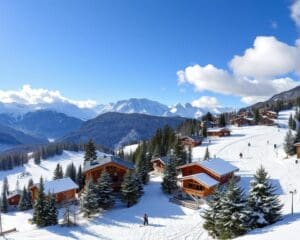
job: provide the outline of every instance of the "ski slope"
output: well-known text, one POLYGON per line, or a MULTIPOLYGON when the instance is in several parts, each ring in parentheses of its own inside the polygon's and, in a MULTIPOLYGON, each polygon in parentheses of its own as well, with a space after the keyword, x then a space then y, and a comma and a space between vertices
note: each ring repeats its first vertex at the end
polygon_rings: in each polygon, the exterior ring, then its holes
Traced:
MULTIPOLYGON (((192 210, 170 203, 167 196, 162 193, 160 187, 161 178, 152 176, 150 183, 145 188, 145 193, 138 204, 130 208, 126 208, 120 203, 112 210, 102 213, 89 220, 78 216, 79 227, 63 228, 59 226, 55 226, 37 230, 34 225, 29 224, 28 220, 31 216, 31 211, 25 212, 12 212, 2 216, 5 230, 15 226, 19 232, 8 235, 9 239, 21 240, 26 239, 54 240, 77 239, 93 240, 97 239, 112 240, 185 240, 210 239, 202 227, 203 221, 200 215, 201 211, 192 210), (142 226, 142 217, 144 213, 148 213, 150 225, 146 227, 142 226)), ((287 131, 286 124, 290 111, 280 113, 279 119, 280 128, 275 127, 257 126, 236 128, 232 126, 232 136, 223 138, 213 138, 202 145, 193 149, 193 156, 195 160, 202 159, 207 145, 212 156, 222 158, 240 168, 241 184, 248 191, 250 181, 257 168, 262 165, 266 168, 272 181, 277 187, 280 198, 284 204, 284 220, 266 228, 253 231, 240 239, 297 239, 300 232, 300 192, 295 195, 295 215, 290 217, 291 198, 289 191, 295 189, 300 190, 300 164, 295 164, 295 157, 287 158, 282 147, 283 140, 287 131), (278 145, 278 150, 274 149, 274 144, 278 145), (243 159, 238 157, 242 151, 243 159), (250 141, 251 147, 247 146, 250 141)), ((25 168, 37 180, 41 174, 49 179, 57 162, 66 164, 72 161, 76 164, 81 164, 83 154, 65 152, 64 155, 45 162, 39 167, 29 164, 25 168)), ((10 172, 1 172, 1 179, 7 174, 10 183, 16 180, 17 169, 10 172)))

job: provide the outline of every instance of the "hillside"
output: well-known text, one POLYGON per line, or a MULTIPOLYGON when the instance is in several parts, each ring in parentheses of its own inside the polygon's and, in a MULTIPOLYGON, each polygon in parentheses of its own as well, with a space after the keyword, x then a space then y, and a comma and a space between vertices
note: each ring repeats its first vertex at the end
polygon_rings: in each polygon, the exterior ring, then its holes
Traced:
POLYGON ((268 100, 263 102, 259 102, 255 104, 248 107, 249 108, 262 108, 268 106, 270 106, 274 104, 278 101, 280 101, 284 102, 282 103, 287 105, 289 102, 294 101, 294 102, 298 99, 296 98, 300 98, 300 86, 298 86, 294 88, 287 91, 282 92, 273 96, 269 99, 268 100))
POLYGON ((160 117, 141 114, 105 113, 91 120, 84 122, 81 126, 79 130, 69 134, 59 140, 59 141, 80 143, 85 142, 92 138, 96 143, 110 148, 115 148, 119 146, 133 141, 140 140, 149 139, 155 132, 158 128, 162 128, 167 124, 174 128, 186 119, 179 117, 160 117))
POLYGON ((28 134, 42 138, 51 139, 55 139, 63 136, 72 131, 79 129, 79 128, 83 121, 79 119, 72 117, 65 115, 67 114, 59 113, 54 111, 46 110, 39 110, 34 112, 29 112, 21 116, 15 116, 11 114, 0 114, 0 124, 6 125, 10 127, 28 134))

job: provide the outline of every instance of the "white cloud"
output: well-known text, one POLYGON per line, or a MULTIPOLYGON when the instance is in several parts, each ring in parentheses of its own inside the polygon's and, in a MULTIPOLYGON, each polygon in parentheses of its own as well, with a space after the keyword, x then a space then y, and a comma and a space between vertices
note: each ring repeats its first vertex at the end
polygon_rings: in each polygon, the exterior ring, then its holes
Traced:
POLYGON ((299 40, 297 40, 295 46, 291 46, 279 41, 273 37, 257 37, 254 42, 254 47, 246 50, 244 56, 236 56, 229 62, 232 72, 218 68, 211 64, 204 66, 197 65, 189 66, 184 69, 177 72, 178 82, 180 84, 188 83, 194 86, 196 91, 202 91, 207 90, 213 92, 230 95, 240 96, 242 102, 249 104, 259 101, 265 100, 275 94, 284 91, 291 89, 300 83, 288 77, 282 77, 299 69, 300 57, 300 47, 299 40))
POLYGON ((298 27, 300 27, 300 0, 294 0, 294 1, 290 8, 291 12, 291 17, 295 22, 298 27))
POLYGON ((192 104, 193 107, 204 108, 215 108, 219 106, 218 101, 215 97, 205 96, 203 96, 198 99, 193 101, 192 104))
POLYGON ((236 56, 230 61, 229 65, 235 74, 238 75, 251 77, 258 78, 263 78, 275 76, 285 74, 299 70, 300 54, 300 50, 299 46, 291 46, 285 43, 279 41, 274 37, 270 37, 258 36, 255 40, 252 48, 246 50, 243 56, 236 56))
POLYGON ((79 101, 69 99, 61 95, 59 91, 53 91, 45 89, 40 88, 38 89, 34 89, 29 85, 24 85, 20 90, 14 91, 6 91, 0 90, 0 102, 7 103, 16 103, 28 105, 35 104, 46 104, 60 102, 70 103, 75 105, 79 107, 80 108, 91 108, 95 107, 97 103, 93 100, 79 101))

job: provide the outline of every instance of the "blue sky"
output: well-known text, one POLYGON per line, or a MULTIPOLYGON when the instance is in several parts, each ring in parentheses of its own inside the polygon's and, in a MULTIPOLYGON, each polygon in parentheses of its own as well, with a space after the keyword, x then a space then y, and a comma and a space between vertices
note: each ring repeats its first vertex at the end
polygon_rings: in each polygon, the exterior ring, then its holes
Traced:
MULTIPOLYGON (((203 96, 215 97, 222 106, 242 106, 241 97, 265 98, 279 90, 271 87, 269 92, 263 92, 256 96, 248 92, 240 94, 236 90, 219 88, 213 92, 211 86, 199 87, 198 81, 209 81, 206 75, 197 76, 194 80, 186 75, 179 86, 177 72, 196 65, 203 67, 211 63, 215 68, 227 71, 230 76, 221 83, 225 85, 236 84, 232 80, 232 72, 243 72, 243 79, 250 77, 256 81, 257 73, 245 73, 238 67, 231 68, 227 66, 235 55, 243 56, 246 49, 253 48, 254 41, 259 36, 274 36, 277 41, 297 50, 295 43, 299 35, 297 25, 291 17, 291 6, 294 1, 284 0, 211 0, 207 1, 147 0, 101 0, 87 1, 65 0, 24 1, 2 0, 0 6, 0 90, 19 90, 25 84, 30 84, 32 88, 42 88, 60 91, 62 95, 75 100, 92 99, 100 103, 105 103, 133 97, 140 98, 144 97, 168 104, 191 102, 203 96)), ((267 76, 259 76, 259 80, 264 81, 262 86, 268 86, 266 81, 284 77, 291 78, 293 82, 289 81, 289 85, 282 82, 280 90, 295 85, 299 78, 298 65, 267 76)))

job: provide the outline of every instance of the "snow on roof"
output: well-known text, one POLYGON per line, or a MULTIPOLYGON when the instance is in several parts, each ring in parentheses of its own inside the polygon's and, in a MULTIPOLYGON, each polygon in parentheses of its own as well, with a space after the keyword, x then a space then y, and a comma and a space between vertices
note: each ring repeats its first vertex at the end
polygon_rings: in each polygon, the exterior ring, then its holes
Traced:
POLYGON ((171 159, 169 158, 171 157, 165 156, 163 157, 158 157, 151 160, 151 162, 153 162, 157 160, 160 160, 164 165, 165 163, 165 165, 169 163, 171 159))
POLYGON ((134 164, 133 164, 130 162, 124 160, 118 157, 114 156, 110 156, 104 155, 103 157, 99 157, 99 158, 93 161, 88 161, 84 162, 84 168, 83 172, 85 172, 89 170, 97 167, 102 166, 108 163, 114 163, 129 169, 134 169, 134 164))
POLYGON ((219 181, 216 180, 211 177, 205 173, 199 173, 197 174, 186 176, 182 178, 183 180, 186 179, 192 178, 200 183, 201 183, 206 186, 210 188, 211 187, 215 186, 219 184, 219 181))
POLYGON ((207 161, 203 161, 199 164, 203 167, 215 173, 220 176, 222 176, 230 173, 239 170, 237 167, 229 163, 228 162, 218 158, 214 159, 208 160, 207 161))
POLYGON ((277 114, 277 113, 273 111, 267 111, 269 113, 278 115, 277 114))
POLYGON ((207 129, 207 132, 214 132, 227 131, 231 131, 227 128, 226 127, 222 128, 213 128, 207 129))
POLYGON ((58 180, 49 181, 44 183, 44 193, 46 194, 50 193, 52 194, 56 194, 62 192, 63 192, 74 189, 78 189, 78 185, 77 184, 73 182, 71 178, 67 177, 68 178, 56 179, 58 180))

